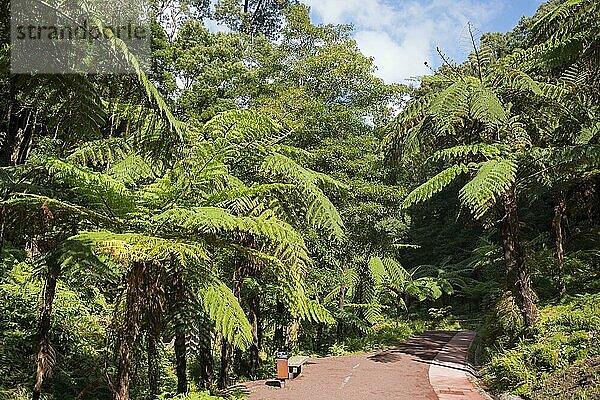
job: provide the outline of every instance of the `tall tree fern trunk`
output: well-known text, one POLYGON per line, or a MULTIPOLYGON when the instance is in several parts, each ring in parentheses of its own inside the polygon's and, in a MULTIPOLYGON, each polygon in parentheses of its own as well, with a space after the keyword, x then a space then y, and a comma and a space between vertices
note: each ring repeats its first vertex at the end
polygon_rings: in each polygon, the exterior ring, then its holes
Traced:
POLYGON ((1 206, 0 207, 0 258, 2 257, 4 246, 4 241, 5 221, 5 206, 3 205, 1 206))
POLYGON ((560 198, 554 209, 553 227, 555 239, 557 264, 557 277, 559 285, 559 297, 562 298, 566 293, 566 286, 564 274, 564 236, 562 222, 565 217, 566 209, 566 199, 564 193, 561 193, 560 198))
POLYGON ((38 330, 38 347, 36 357, 36 377, 32 396, 33 400, 37 400, 41 398, 42 387, 44 380, 50 373, 55 360, 55 355, 49 340, 49 334, 51 323, 51 314, 56 291, 57 280, 60 272, 60 266, 54 263, 49 266, 45 281, 43 298, 43 302, 38 330))
POLYGON ((28 110, 22 110, 20 114, 17 118, 11 118, 4 142, 0 148, 0 166, 12 166, 24 163, 30 151, 33 137, 33 131, 35 123, 36 113, 30 109, 28 110))
POLYGON ((200 373, 200 387, 203 389, 209 389, 214 381, 214 362, 212 354, 212 341, 209 337, 208 340, 202 342, 199 349, 197 361, 199 362, 198 368, 200 373))
MULTIPOLYGON (((346 288, 344 284, 343 283, 340 285, 339 294, 338 310, 339 309, 341 315, 343 315, 343 311, 345 306, 345 300, 346 288)), ((342 319, 340 319, 337 323, 336 334, 339 341, 343 340, 345 336, 344 333, 344 329, 345 327, 342 319)))
POLYGON ((159 346, 161 342, 161 337, 162 319, 164 299, 164 289, 162 269, 153 267, 148 269, 144 275, 145 289, 145 316, 147 327, 147 353, 149 393, 151 399, 156 399, 160 392, 160 383, 161 370, 159 362, 160 361, 159 346))
POLYGON ((228 387, 230 383, 229 378, 229 362, 230 346, 226 339, 222 337, 221 346, 220 369, 218 385, 219 388, 224 389, 228 387))
POLYGON ((187 394, 188 390, 187 369, 187 354, 186 331, 186 322, 183 315, 180 311, 185 304, 185 285, 182 268, 178 266, 174 269, 173 278, 173 289, 174 303, 177 313, 175 321, 175 341, 174 348, 176 359, 177 394, 187 394))
POLYGON ((141 301, 144 295, 142 288, 145 269, 144 265, 136 262, 131 270, 127 275, 126 282, 126 292, 125 317, 122 325, 119 349, 119 363, 117 381, 117 385, 115 393, 115 400, 129 400, 130 378, 134 346, 140 327, 141 301))
POLYGON ((158 363, 159 355, 157 345, 157 340, 154 334, 150 332, 147 337, 148 379, 150 399, 154 400, 158 397, 160 390, 160 369, 158 363))
POLYGON ((531 287, 529 272, 525 260, 525 256, 518 237, 519 226, 519 222, 517 210, 517 200, 515 187, 513 186, 507 191, 503 197, 505 212, 502 224, 502 232, 504 257, 507 268, 507 283, 520 308, 524 321, 526 327, 534 327, 537 317, 537 311, 534 300, 534 294, 531 287))
POLYGON ((258 296, 253 296, 249 301, 249 318, 252 328, 253 341, 249 349, 250 357, 250 373, 251 377, 255 378, 260 365, 260 355, 259 355, 262 337, 262 330, 260 314, 260 302, 258 296))
POLYGON ((277 299, 276 306, 276 322, 274 334, 274 343, 276 347, 276 350, 280 351, 283 350, 284 342, 284 318, 285 308, 283 302, 277 299))
MULTIPOLYGON (((247 261, 239 257, 235 259, 232 281, 232 291, 241 306, 243 304, 242 295, 243 283, 250 268, 247 264, 247 261)), ((241 375, 248 375, 251 368, 244 358, 243 350, 237 349, 233 349, 233 368, 235 372, 241 375)), ((241 242, 248 246, 252 247, 253 242, 252 237, 242 235, 241 242)))
POLYGON ((179 329, 175 337, 175 346, 176 364, 177 386, 177 394, 187 394, 188 390, 187 371, 187 353, 186 338, 185 331, 179 329))
MULTIPOLYGON (((43 301, 38 329, 38 345, 36 357, 36 375, 32 397, 35 400, 41 398, 42 387, 45 377, 51 374, 53 366, 55 362, 55 355, 49 339, 49 333, 51 325, 51 318, 53 303, 55 298, 57 283, 60 272, 60 263, 53 257, 47 258, 47 272, 45 280, 43 295, 43 301)), ((56 237, 51 239, 45 236, 47 231, 51 229, 54 219, 54 215, 46 205, 42 205, 40 212, 41 229, 37 238, 31 241, 30 257, 33 257, 48 253, 56 244, 61 238, 56 237)))

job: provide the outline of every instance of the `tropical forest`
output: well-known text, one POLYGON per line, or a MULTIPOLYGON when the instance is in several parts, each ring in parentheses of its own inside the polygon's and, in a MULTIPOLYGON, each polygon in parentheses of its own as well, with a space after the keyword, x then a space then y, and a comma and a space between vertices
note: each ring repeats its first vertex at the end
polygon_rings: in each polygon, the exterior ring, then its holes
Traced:
MULTIPOLYGON (((307 2, 292 0, 146 0, 152 12, 150 53, 144 61, 97 16, 95 20, 106 47, 130 67, 128 73, 15 73, 14 0, 0 2, 0 399, 90 400, 429 399, 600 399, 600 3, 596 0, 537 0, 534 13, 523 17, 506 32, 483 32, 472 22, 463 26, 465 57, 457 60, 440 45, 433 59, 415 61, 429 72, 398 83, 380 77, 375 58, 364 53, 355 37, 355 25, 317 20, 307 2), (445 371, 439 358, 446 353, 464 362, 463 388, 436 389, 435 376, 463 371, 462 366, 445 371), (277 381, 279 361, 299 359, 303 374, 277 381)), ((83 8, 86 1, 26 0, 59 10, 64 2, 83 8)), ((406 54, 390 60, 399 69, 412 55, 406 54)), ((44 55, 30 54, 32 63, 44 55)))

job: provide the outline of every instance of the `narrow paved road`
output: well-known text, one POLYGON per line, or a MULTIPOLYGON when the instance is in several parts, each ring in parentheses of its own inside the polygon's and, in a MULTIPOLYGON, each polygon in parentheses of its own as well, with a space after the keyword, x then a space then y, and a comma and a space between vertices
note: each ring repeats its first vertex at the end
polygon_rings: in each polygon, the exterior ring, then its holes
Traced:
POLYGON ((303 367, 303 374, 295 380, 287 382, 284 388, 269 386, 275 382, 263 381, 250 382, 244 385, 250 393, 249 400, 401 400, 438 400, 437 396, 429 381, 429 368, 440 351, 454 336, 457 332, 439 331, 431 331, 415 337, 396 347, 370 354, 312 359, 303 367))

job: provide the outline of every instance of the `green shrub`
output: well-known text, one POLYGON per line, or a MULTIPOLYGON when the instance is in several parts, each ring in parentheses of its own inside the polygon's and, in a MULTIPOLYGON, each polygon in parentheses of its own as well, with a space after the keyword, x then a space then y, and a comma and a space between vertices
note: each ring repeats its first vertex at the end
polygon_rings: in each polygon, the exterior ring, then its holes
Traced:
POLYGON ((201 392, 191 392, 186 395, 179 395, 175 396, 165 395, 159 396, 159 400, 221 400, 224 398, 220 397, 211 395, 208 391, 203 391, 201 392))
MULTIPOLYGON (((513 326, 504 324, 508 319, 491 319, 481 328, 482 340, 488 340, 485 347, 487 364, 483 371, 485 380, 491 389, 500 392, 508 391, 519 394, 525 394, 529 397, 535 397, 535 393, 543 389, 545 382, 553 377, 555 386, 561 381, 555 379, 561 371, 566 370, 572 366, 600 353, 598 335, 600 328, 600 294, 566 298, 561 304, 540 307, 540 318, 533 337, 527 337, 517 333, 513 326), (502 327, 506 329, 503 334, 502 327)), ((593 391, 600 382, 589 385, 593 391)), ((509 315, 508 320, 513 319, 509 315)))
POLYGON ((339 356, 346 355, 350 353, 348 350, 346 345, 342 343, 341 344, 337 343, 336 343, 331 346, 330 346, 328 350, 328 354, 334 356, 339 356))
POLYGON ((492 389, 499 392, 508 390, 517 393, 522 393, 526 392, 530 385, 535 379, 535 373, 529 368, 523 352, 516 350, 511 350, 498 355, 494 357, 484 371, 485 377, 491 384, 492 389))

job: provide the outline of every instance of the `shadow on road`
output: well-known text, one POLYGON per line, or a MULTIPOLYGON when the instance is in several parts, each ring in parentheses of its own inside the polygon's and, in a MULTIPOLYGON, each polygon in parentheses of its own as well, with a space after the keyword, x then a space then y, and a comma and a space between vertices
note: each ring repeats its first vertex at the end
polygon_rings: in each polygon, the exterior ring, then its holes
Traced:
MULTIPOLYGON (((394 363, 400 361, 403 355, 410 355, 415 357, 419 360, 431 362, 448 342, 452 339, 456 332, 450 331, 429 331, 420 335, 412 337, 406 342, 368 357, 371 361, 383 363, 394 363)), ((449 351, 444 357, 444 361, 451 361, 452 356, 449 351)), ((463 360, 454 360, 455 363, 463 360)))

